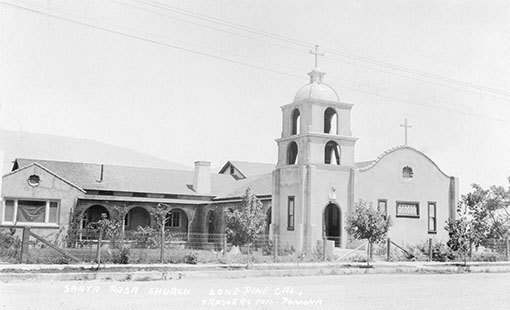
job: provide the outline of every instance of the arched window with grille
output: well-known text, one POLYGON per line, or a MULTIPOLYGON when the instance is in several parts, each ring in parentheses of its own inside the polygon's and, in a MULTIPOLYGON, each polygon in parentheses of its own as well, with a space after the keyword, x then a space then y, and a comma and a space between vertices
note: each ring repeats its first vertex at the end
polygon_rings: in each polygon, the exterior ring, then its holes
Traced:
POLYGON ((402 176, 404 179, 408 179, 413 178, 414 175, 413 170, 411 167, 407 166, 402 169, 402 176))
POLYGON ((339 146, 336 142, 332 141, 330 141, 326 144, 325 149, 325 159, 324 163, 327 164, 333 164, 340 165, 341 161, 340 162, 341 155, 341 151, 339 146))

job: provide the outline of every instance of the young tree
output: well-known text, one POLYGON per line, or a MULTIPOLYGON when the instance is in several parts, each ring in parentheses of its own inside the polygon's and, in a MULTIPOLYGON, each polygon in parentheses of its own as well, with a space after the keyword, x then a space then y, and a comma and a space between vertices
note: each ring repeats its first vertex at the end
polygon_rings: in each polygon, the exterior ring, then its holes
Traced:
POLYGON ((226 226, 225 230, 227 237, 227 241, 232 243, 235 246, 248 245, 248 256, 249 254, 251 245, 254 241, 257 235, 264 232, 266 224, 266 215, 262 203, 257 199, 256 195, 251 192, 250 188, 247 188, 245 193, 242 198, 242 202, 233 210, 226 213, 226 226))
POLYGON ((155 226, 158 231, 159 229, 160 235, 160 262, 163 263, 164 259, 165 238, 165 227, 167 220, 168 222, 168 218, 167 216, 170 209, 169 205, 159 203, 156 207, 152 213, 151 211, 151 215, 154 217, 155 221, 155 226))
POLYGON ((368 241, 367 254, 367 267, 369 267, 370 249, 374 243, 378 242, 384 239, 388 231, 392 224, 390 217, 383 214, 374 208, 371 202, 367 202, 360 199, 356 204, 353 212, 347 219, 347 232, 352 235, 356 239, 361 240, 365 239, 368 241))
POLYGON ((88 228, 92 229, 98 235, 98 239, 96 256, 96 260, 98 264, 98 269, 101 261, 101 252, 102 242, 105 237, 109 237, 110 238, 114 236, 119 233, 122 222, 118 220, 114 219, 109 219, 104 212, 101 216, 101 220, 88 224, 88 228))
POLYGON ((454 220, 450 219, 446 222, 445 230, 447 230, 449 235, 449 240, 446 245, 452 250, 460 254, 464 261, 464 265, 466 265, 467 257, 468 253, 471 249, 472 244, 476 244, 480 242, 480 238, 479 233, 477 230, 476 223, 472 219, 468 219, 464 214, 457 219, 454 220))

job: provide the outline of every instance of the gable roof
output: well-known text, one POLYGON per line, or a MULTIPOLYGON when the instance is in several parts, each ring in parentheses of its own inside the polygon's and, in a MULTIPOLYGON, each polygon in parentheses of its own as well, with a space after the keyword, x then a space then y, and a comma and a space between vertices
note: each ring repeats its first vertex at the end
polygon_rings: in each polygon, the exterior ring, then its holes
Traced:
POLYGON ((229 166, 233 166, 245 177, 260 175, 270 173, 275 169, 275 164, 263 163, 250 162, 238 161, 229 161, 220 169, 219 173, 222 174, 227 170, 229 166))
MULTIPOLYGON (((239 192, 247 184, 258 178, 249 178, 237 181, 229 175, 219 174, 211 174, 211 195, 197 194, 192 188, 194 171, 132 167, 73 162, 27 159, 20 158, 15 161, 13 173, 26 166, 36 164, 60 178, 85 190, 95 190, 129 192, 155 193, 162 194, 174 194, 204 196, 225 196, 229 197, 230 194, 239 192), (103 177, 100 181, 101 175, 101 165, 103 170, 103 177)), ((267 189, 259 185, 259 190, 253 189, 254 194, 271 194, 272 191, 261 193, 267 189)), ((272 182, 269 178, 269 188, 272 182)))
POLYGON ((23 166, 4 175, 2 176, 4 177, 8 177, 6 176, 12 175, 27 169, 33 166, 36 166, 45 171, 49 174, 60 180, 65 183, 75 188, 84 193, 85 193, 85 190, 79 186, 50 170, 36 162, 31 163, 23 166))

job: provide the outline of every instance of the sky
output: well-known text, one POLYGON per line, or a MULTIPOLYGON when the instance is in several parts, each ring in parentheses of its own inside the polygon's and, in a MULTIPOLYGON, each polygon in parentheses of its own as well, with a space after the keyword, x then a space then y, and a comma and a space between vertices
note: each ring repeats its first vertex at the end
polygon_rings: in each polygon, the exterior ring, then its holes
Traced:
POLYGON ((510 7, 509 1, 397 1, 351 0, 279 1, 232 0, 202 1, 124 0, 77 1, 55 0, 0 0, 0 124, 5 129, 92 139, 132 149, 190 166, 197 160, 211 161, 216 168, 229 160, 275 163, 277 159, 276 139, 281 135, 281 106, 291 102, 297 90, 308 82, 307 74, 315 64, 309 50, 318 44, 326 55, 319 58, 319 67, 327 73, 324 81, 336 89, 342 102, 354 103, 351 120, 353 136, 357 137, 356 161, 372 160, 389 148, 405 143, 402 122, 407 118, 409 123, 409 145, 427 154, 446 174, 460 177, 461 193, 468 191, 470 183, 507 186, 510 173, 510 7))

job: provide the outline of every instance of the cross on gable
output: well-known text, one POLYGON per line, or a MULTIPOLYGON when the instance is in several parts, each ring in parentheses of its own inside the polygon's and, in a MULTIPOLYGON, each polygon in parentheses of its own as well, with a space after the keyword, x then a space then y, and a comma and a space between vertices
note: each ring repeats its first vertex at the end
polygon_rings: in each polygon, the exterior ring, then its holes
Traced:
POLYGON ((405 145, 409 144, 408 143, 408 128, 410 128, 413 126, 408 125, 407 118, 404 120, 404 124, 401 124, 400 127, 404 127, 405 135, 405 145))
POLYGON ((314 50, 309 50, 310 54, 314 54, 315 60, 315 67, 318 67, 318 56, 323 56, 326 54, 322 51, 319 51, 319 45, 315 45, 315 46, 314 50))

